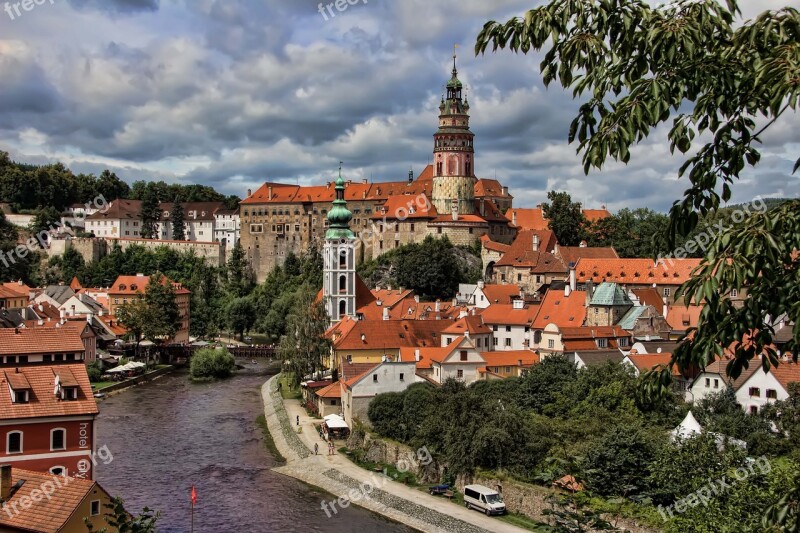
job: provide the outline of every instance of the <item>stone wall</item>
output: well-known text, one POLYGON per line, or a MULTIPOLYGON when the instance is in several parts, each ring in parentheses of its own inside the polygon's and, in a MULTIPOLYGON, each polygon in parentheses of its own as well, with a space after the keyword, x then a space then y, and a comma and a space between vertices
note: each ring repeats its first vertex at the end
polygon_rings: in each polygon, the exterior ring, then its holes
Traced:
MULTIPOLYGON (((539 522, 550 523, 550 518, 542 512, 551 508, 547 498, 554 493, 554 490, 532 484, 478 475, 473 477, 460 476, 455 483, 459 491, 463 492, 464 486, 470 484, 480 484, 495 490, 501 494, 506 505, 508 511, 521 514, 539 522)), ((633 533, 658 533, 659 530, 629 519, 616 519, 610 516, 603 517, 612 523, 616 522, 616 526, 633 533)))
POLYGON ((429 456, 426 449, 422 454, 406 445, 357 431, 353 431, 347 443, 349 449, 359 449, 365 451, 364 459, 372 462, 393 465, 400 470, 408 471, 414 475, 419 483, 426 484, 439 484, 444 469, 436 460, 428 461, 429 456))
POLYGON ((61 256, 69 249, 75 249, 87 263, 97 261, 109 254, 116 242, 123 251, 133 245, 138 245, 153 250, 163 246, 181 252, 193 251, 197 256, 202 258, 211 266, 222 266, 225 261, 227 251, 225 246, 215 242, 175 241, 165 241, 138 239, 79 238, 67 240, 52 240, 48 252, 49 257, 61 256))

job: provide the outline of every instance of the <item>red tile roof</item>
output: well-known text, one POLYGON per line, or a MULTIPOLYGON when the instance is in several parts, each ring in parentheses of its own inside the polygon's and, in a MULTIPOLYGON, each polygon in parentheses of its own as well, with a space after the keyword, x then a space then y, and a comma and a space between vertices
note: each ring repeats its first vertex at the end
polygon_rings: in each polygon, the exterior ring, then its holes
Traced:
POLYGON ((751 375, 762 368, 760 360, 756 358, 751 361, 747 369, 743 368, 740 375, 736 380, 732 380, 727 374, 727 366, 732 359, 725 357, 727 358, 721 358, 713 362, 706 367, 705 372, 720 375, 723 380, 734 388, 734 390, 738 390, 751 375))
MULTIPOLYGON (((150 281, 150 276, 119 276, 107 293, 110 295, 117 296, 144 294, 146 287, 150 281)), ((177 294, 190 294, 190 291, 178 283, 172 282, 177 294)), ((161 279, 166 280, 166 276, 161 279)))
POLYGON ((632 292, 639 300, 642 305, 647 305, 655 307, 659 311, 663 311, 663 300, 661 294, 654 288, 648 288, 644 289, 633 289, 632 292))
POLYGON ((87 220, 116 220, 120 219, 129 220, 136 220, 141 219, 141 206, 142 202, 138 200, 132 200, 118 199, 112 201, 109 205, 107 211, 98 211, 86 217, 87 220))
POLYGON ((442 331, 443 334, 449 334, 463 336, 467 331, 470 335, 479 334, 488 334, 492 333, 492 329, 485 325, 481 315, 469 315, 457 320, 449 327, 442 331))
POLYGON ((485 323, 491 325, 508 325, 531 326, 535 318, 538 311, 538 306, 525 304, 522 309, 514 309, 512 304, 492 304, 480 313, 483 318, 485 323))
POLYGON ((398 195, 389 197, 384 204, 375 209, 375 213, 371 218, 377 220, 397 220, 433 219, 439 216, 435 207, 427 196, 412 195, 408 195, 398 195))
POLYGON ((453 323, 445 320, 358 320, 333 342, 335 350, 395 350, 401 347, 413 347, 438 346, 440 342, 440 332, 453 323))
POLYGON ((788 387, 790 383, 800 383, 800 365, 793 362, 781 362, 777 367, 775 366, 771 367, 770 371, 773 375, 781 384, 786 391, 788 391, 788 387))
POLYGON ((428 369, 432 367, 432 362, 441 363, 458 347, 464 339, 464 337, 457 337, 451 343, 444 347, 425 347, 417 348, 409 347, 401 348, 400 353, 400 358, 401 362, 415 362, 418 349, 421 360, 417 362, 417 369, 428 369))
POLYGON ((0 356, 17 355, 24 355, 83 352, 85 348, 79 333, 73 328, 53 328, 38 328, 34 329, 24 328, 16 330, 8 328, 0 329, 0 356))
POLYGON ((495 179, 484 179, 486 178, 477 180, 474 187, 474 193, 475 197, 495 197, 514 198, 509 193, 504 194, 503 187, 499 181, 495 179))
POLYGON ((371 372, 377 368, 378 364, 374 364, 371 368, 352 377, 340 382, 345 388, 351 389, 354 384, 359 381, 367 374, 371 372))
POLYGON ((520 366, 520 360, 522 367, 531 366, 538 363, 540 359, 539 355, 529 350, 514 350, 510 351, 502 351, 480 352, 486 363, 487 366, 520 366))
POLYGON ((557 250, 556 254, 561 257, 565 264, 576 263, 582 258, 591 259, 618 259, 618 255, 613 247, 577 247, 559 246, 557 250))
POLYGON ((683 306, 679 304, 673 304, 668 306, 668 310, 666 320, 674 331, 685 331, 692 327, 698 327, 702 306, 698 305, 683 306))
POLYGON ((511 304, 514 298, 518 297, 520 294, 520 287, 513 284, 486 284, 482 290, 487 299, 490 304, 511 304))
POLYGON ((504 253, 510 249, 510 245, 505 244, 494 241, 487 235, 482 235, 481 240, 483 247, 489 250, 504 253))
POLYGON ((577 282, 584 283, 590 280, 596 283, 605 281, 623 284, 638 284, 681 285, 690 278, 692 270, 699 265, 701 259, 668 259, 657 264, 651 259, 603 259, 583 258, 578 261, 576 268, 577 282))
POLYGON ((509 266, 521 268, 530 268, 532 272, 546 273, 551 272, 567 272, 567 267, 561 259, 551 253, 556 244, 555 236, 552 231, 520 231, 510 248, 496 264, 496 267, 509 266), (539 251, 534 251, 533 246, 534 235, 539 238, 539 251))
POLYGON ((98 413, 97 405, 92 395, 92 391, 85 365, 81 364, 66 364, 64 365, 42 365, 3 369, 0 377, 10 383, 14 383, 22 375, 30 385, 31 391, 28 403, 13 403, 10 394, 9 387, 0 386, 0 409, 4 413, 3 418, 8 420, 47 417, 86 415, 94 415, 98 413), (77 400, 71 401, 61 400, 54 395, 55 381, 56 374, 61 376, 61 380, 67 379, 75 381, 79 386, 77 400))
POLYGON ((0 285, 6 289, 16 292, 20 296, 29 297, 32 289, 21 281, 15 282, 10 282, 0 283, 0 285))
POLYGON ((316 391, 315 393, 318 397, 327 398, 341 398, 341 386, 338 381, 316 391))
POLYGON ((586 292, 578 291, 571 292, 569 297, 566 297, 563 290, 548 290, 539 307, 533 326, 536 329, 544 329, 548 324, 552 323, 560 327, 576 327, 582 325, 586 317, 586 292))
MULTIPOLYGON (((13 493, 4 505, 10 510, 18 508, 19 512, 0 512, 0 526, 14 530, 42 533, 55 533, 61 531, 85 499, 97 489, 105 494, 105 490, 94 481, 53 475, 48 473, 12 468, 11 477, 12 486, 23 480, 25 482, 13 493), (49 491, 46 498, 42 497, 41 488, 52 485, 55 490, 49 491)), ((102 508, 100 513, 106 513, 102 508)))
MULTIPOLYGON (((666 367, 671 361, 672 354, 668 353, 661 353, 659 354, 629 354, 628 358, 640 372, 645 372, 651 370, 660 365, 666 367)), ((672 371, 677 372, 677 368, 672 371)))

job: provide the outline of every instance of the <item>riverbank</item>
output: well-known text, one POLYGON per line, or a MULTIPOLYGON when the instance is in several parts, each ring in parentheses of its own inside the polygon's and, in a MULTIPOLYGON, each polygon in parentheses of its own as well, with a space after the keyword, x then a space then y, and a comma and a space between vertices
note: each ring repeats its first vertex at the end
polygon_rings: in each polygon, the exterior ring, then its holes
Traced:
POLYGON ((170 364, 169 366, 152 371, 145 374, 116 383, 93 391, 93 393, 101 393, 107 395, 107 396, 118 393, 140 384, 149 382, 171 373, 177 369, 177 367, 170 364))
POLYGON ((308 416, 298 400, 283 399, 277 388, 279 375, 272 378, 264 384, 261 391, 267 425, 276 446, 287 462, 286 466, 276 467, 274 471, 294 478, 323 489, 337 497, 329 501, 320 501, 318 513, 330 517, 337 512, 336 505, 345 507, 354 504, 421 531, 471 533, 488 532, 520 532, 525 530, 519 528, 456 505, 440 497, 433 496, 396 482, 382 474, 367 472, 339 454, 327 456, 327 445, 319 436, 313 426, 314 418, 308 416), (313 449, 317 443, 321 455, 314 455, 313 449), (299 427, 296 422, 299 415, 299 427))

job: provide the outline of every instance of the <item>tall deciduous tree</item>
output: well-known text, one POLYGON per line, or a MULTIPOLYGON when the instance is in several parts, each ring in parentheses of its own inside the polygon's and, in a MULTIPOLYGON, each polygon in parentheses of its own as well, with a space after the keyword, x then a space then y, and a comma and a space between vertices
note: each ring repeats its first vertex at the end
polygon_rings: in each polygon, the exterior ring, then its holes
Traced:
POLYGON ((174 240, 182 241, 186 239, 185 216, 180 196, 176 196, 172 208, 172 212, 170 216, 172 227, 172 235, 174 240))
POLYGON ((296 383, 299 384, 303 377, 323 369, 323 359, 329 355, 330 345, 328 340, 323 337, 329 323, 329 318, 325 309, 324 302, 316 300, 316 291, 312 285, 305 285, 297 292, 294 309, 288 319, 287 333, 281 340, 279 347, 279 355, 282 360, 289 362, 296 383))
POLYGON ((254 274, 249 262, 240 242, 236 242, 227 265, 227 289, 230 294, 237 298, 245 296, 251 292, 255 284, 254 274))
POLYGON ((157 195, 151 190, 147 190, 145 195, 142 200, 141 209, 142 224, 140 234, 143 239, 156 239, 159 237, 157 228, 157 224, 161 216, 161 212, 157 195))
MULTIPOLYGON (((732 198, 732 188, 744 170, 757 165, 762 156, 756 146, 765 140, 765 133, 783 114, 796 112, 800 83, 800 11, 790 7, 768 11, 742 22, 737 0, 679 0, 655 7, 642 0, 587 2, 580 0, 553 0, 505 23, 487 22, 477 39, 476 54, 507 47, 525 53, 546 48, 540 67, 545 84, 556 81, 582 99, 580 110, 570 127, 569 142, 578 141, 585 171, 602 167, 608 157, 627 163, 630 159, 630 148, 662 124, 670 123, 670 150, 691 154, 677 172, 689 178, 688 188, 672 208, 665 238, 670 246, 697 227, 699 220, 732 198), (709 141, 698 148, 694 143, 698 137, 709 141)), ((769 317, 800 315, 800 285, 796 276, 800 269, 800 198, 761 213, 757 213, 717 235, 692 278, 680 291, 686 300, 704 304, 700 323, 673 354, 672 363, 684 370, 693 364, 704 367, 733 343, 740 342, 727 372, 737 377, 756 355, 765 354, 760 363, 766 368, 779 362, 771 346, 774 330, 769 317), (726 295, 747 288, 742 304, 735 307, 726 295), (740 343, 749 332, 749 343, 740 343)), ((671 377, 669 368, 650 374, 649 394, 668 394, 671 377)), ((800 345, 800 320, 785 350, 797 356, 800 345)))
POLYGON ((151 277, 144 294, 144 300, 151 310, 153 320, 145 325, 143 332, 145 337, 152 342, 161 342, 174 336, 180 326, 180 315, 176 295, 176 290, 173 284, 159 272, 151 277))
POLYGON ((564 246, 576 246, 585 238, 587 222, 579 202, 573 202, 569 193, 565 192, 550 191, 547 196, 551 203, 542 204, 543 215, 548 221, 549 228, 554 232, 559 243, 564 246))

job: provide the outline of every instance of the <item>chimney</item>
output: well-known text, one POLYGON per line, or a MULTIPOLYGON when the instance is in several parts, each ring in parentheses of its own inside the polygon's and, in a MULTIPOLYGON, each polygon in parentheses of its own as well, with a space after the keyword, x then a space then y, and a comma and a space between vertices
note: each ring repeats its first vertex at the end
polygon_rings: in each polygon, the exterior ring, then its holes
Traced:
POLYGON ((435 312, 438 313, 441 311, 441 302, 438 298, 435 303, 435 312))
POLYGON ((668 310, 669 308, 668 303, 668 299, 665 295, 662 300, 663 302, 663 306, 662 310, 663 316, 666 319, 668 316, 668 310))
POLYGON ((517 213, 518 212, 514 211, 512 213, 512 224, 515 226, 517 226, 517 213))
POLYGON ((63 324, 65 321, 66 316, 66 312, 64 309, 60 309, 60 322, 63 324))
POLYGON ((416 348, 414 354, 415 352, 415 361, 418 362, 421 360, 421 356, 420 351, 418 348, 416 348))
POLYGON ((458 203, 454 202, 451 209, 452 218, 453 222, 458 220, 458 203))
POLYGON ((273 196, 273 190, 272 186, 269 186, 268 189, 268 199, 271 200, 272 200, 273 196))
POLYGON ((540 240, 538 234, 534 233, 533 238, 533 251, 539 251, 540 240))
POLYGON ((569 283, 566 283, 564 287, 564 295, 565 297, 569 297, 571 293, 571 287, 569 283))
POLYGON ((571 292, 576 290, 576 262, 569 262, 569 282, 568 284, 571 292))
POLYGON ((502 195, 504 196, 508 196, 508 190, 509 192, 508 186, 503 186, 502 189, 502 195))
POLYGON ((580 248, 587 248, 588 246, 588 245, 587 241, 583 240, 582 240, 579 245, 580 248))
POLYGON ((481 280, 477 283, 478 288, 482 290, 485 288, 485 282, 481 280))
POLYGON ((415 302, 418 303, 420 302, 420 298, 419 295, 415 295, 414 298, 415 302))
POLYGON ((386 321, 390 319, 389 313, 389 309, 388 307, 384 307, 383 310, 383 320, 386 321))
POLYGON ((0 468, 0 499, 5 502, 9 498, 11 494, 12 484, 12 465, 2 465, 0 468))
POLYGON ((520 292, 519 296, 520 300, 524 301, 525 299, 525 292, 524 288, 520 288, 520 292))
POLYGON ((87 315, 87 323, 91 324, 93 322, 94 314, 91 312, 90 311, 87 315))
POLYGON ((98 313, 99 318, 100 317, 104 316, 104 310, 102 309, 100 309, 98 313))
POLYGON ((414 178, 413 169, 410 169, 408 175, 408 183, 411 184, 413 183, 414 178))
POLYGON ((251 189, 247 189, 247 197, 250 198, 248 197, 252 196, 252 191, 251 189))

